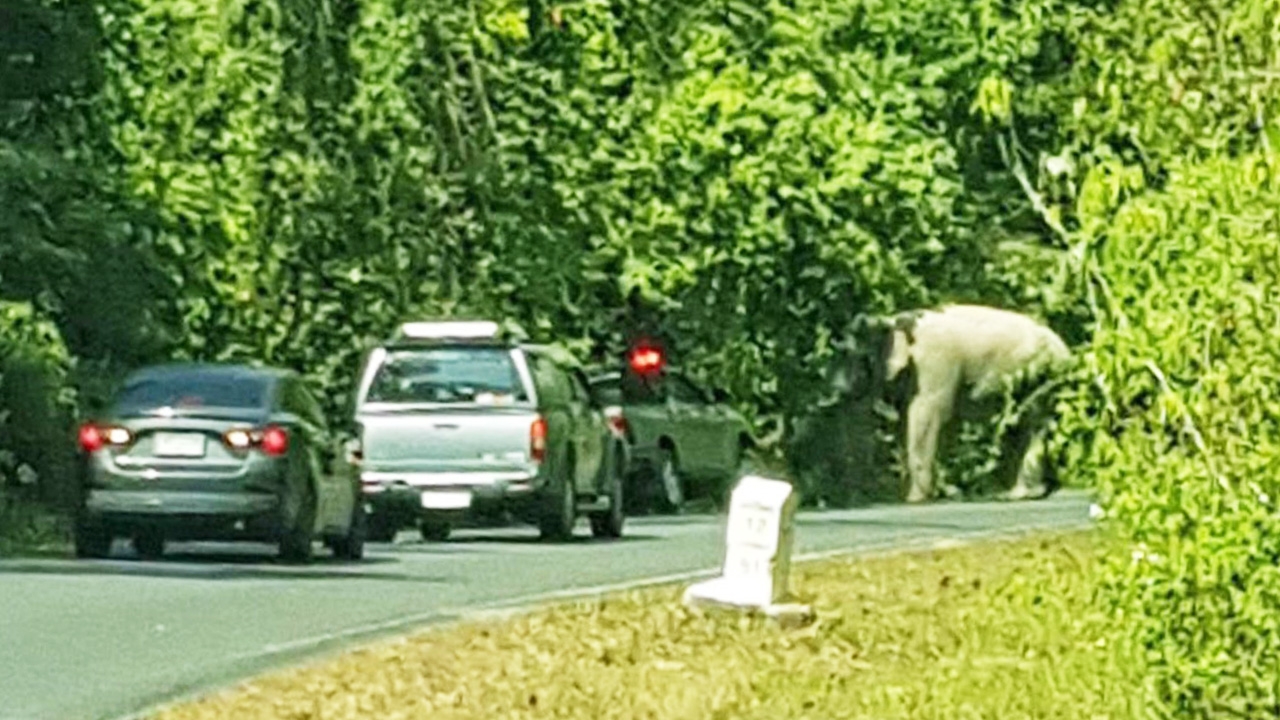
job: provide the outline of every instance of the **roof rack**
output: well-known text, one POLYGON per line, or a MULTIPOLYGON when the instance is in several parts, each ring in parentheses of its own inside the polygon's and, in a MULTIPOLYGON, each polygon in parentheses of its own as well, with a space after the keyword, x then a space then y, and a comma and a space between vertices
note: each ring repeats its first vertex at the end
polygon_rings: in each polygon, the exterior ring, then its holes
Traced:
POLYGON ((432 345, 461 343, 507 345, 523 341, 523 332, 514 324, 481 319, 442 319, 440 320, 423 320, 404 322, 397 327, 389 340, 394 345, 432 345))

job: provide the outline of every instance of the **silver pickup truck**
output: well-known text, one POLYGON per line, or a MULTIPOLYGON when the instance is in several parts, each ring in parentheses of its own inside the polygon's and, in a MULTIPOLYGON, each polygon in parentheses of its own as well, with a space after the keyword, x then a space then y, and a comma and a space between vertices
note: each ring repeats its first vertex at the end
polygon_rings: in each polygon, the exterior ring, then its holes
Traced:
POLYGON ((621 459, 625 447, 588 391, 584 371, 569 353, 554 347, 531 345, 505 333, 495 321, 447 321, 405 323, 391 340, 370 352, 360 378, 355 407, 357 437, 349 456, 359 466, 364 497, 370 516, 370 540, 389 542, 399 529, 416 521, 425 540, 441 541, 457 526, 505 525, 513 520, 537 524, 544 540, 570 539, 578 517, 588 515, 594 536, 620 537, 623 525, 621 459))

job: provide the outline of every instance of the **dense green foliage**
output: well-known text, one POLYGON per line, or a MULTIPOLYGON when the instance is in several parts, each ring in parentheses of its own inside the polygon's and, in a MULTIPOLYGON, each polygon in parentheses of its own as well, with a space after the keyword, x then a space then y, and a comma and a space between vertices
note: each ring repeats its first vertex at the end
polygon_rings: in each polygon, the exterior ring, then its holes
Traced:
POLYGON ((1280 414, 1274 382, 1280 371, 1280 358, 1272 341, 1279 320, 1276 227, 1280 180, 1274 158, 1246 156, 1171 168, 1166 188, 1126 202, 1110 224, 1102 262, 1123 310, 1098 334, 1095 361, 1106 391, 1106 433, 1097 433, 1092 461, 1117 526, 1134 540, 1134 555, 1114 558, 1114 599, 1122 610, 1138 610, 1136 631, 1147 649, 1153 687, 1181 716, 1216 717, 1228 710, 1245 717, 1271 716, 1280 708, 1280 686, 1273 669, 1280 660, 1280 628, 1273 619, 1280 586, 1275 567, 1280 555, 1280 521, 1273 498, 1280 497, 1280 486, 1271 470, 1280 456, 1276 439, 1280 414))
POLYGON ((555 8, 542 23, 528 21, 527 7, 508 2, 127 2, 96 2, 103 38, 102 87, 91 104, 57 110, 61 121, 84 131, 52 144, 102 172, 101 179, 154 216, 138 240, 180 292, 168 324, 174 355, 256 359, 299 367, 315 377, 339 411, 361 348, 405 316, 461 310, 514 316, 540 335, 583 340, 582 349, 614 352, 640 313, 623 311, 625 296, 636 290, 694 365, 713 374, 751 408, 770 412, 797 405, 825 337, 855 313, 961 295, 1022 300, 1024 276, 983 270, 1015 265, 997 240, 1036 238, 975 103, 999 113, 1001 78, 1032 78, 1054 60, 1038 40, 1054 31, 1040 3, 1010 13, 990 1, 960 13, 932 0, 875 8, 828 0, 788 5, 581 2, 555 8))
MULTIPOLYGON (((1280 370, 1268 335, 1275 328, 1277 75, 1274 3, 1252 0, 1207 4, 1185 0, 1034 0, 1025 3, 894 0, 691 1, 337 0, 30 0, 12 5, 0 26, 0 298, 56 327, 70 355, 42 356, 42 376, 70 382, 87 404, 123 369, 159 357, 248 359, 294 366, 313 378, 340 420, 363 348, 405 317, 462 312, 513 317, 540 339, 558 338, 601 360, 620 350, 626 333, 657 323, 683 362, 728 388, 758 423, 807 406, 831 335, 855 314, 961 299, 1019 308, 1049 319, 1086 361, 1065 402, 1059 439, 1069 481, 1100 483, 1116 528, 1148 554, 1111 567, 1110 598, 1148 650, 1152 697, 1169 715, 1264 714, 1277 702, 1276 535, 1272 380, 1280 370)), ((9 321, 0 326, 5 357, 28 357, 49 342, 9 321)), ((16 463, 55 463, 1 428, 16 463)), ((67 431, 54 402, 44 399, 22 411, 67 431)), ((980 451, 961 464, 990 466, 980 451)))
POLYGON ((1276 5, 1244 1, 1204 5, 1176 0, 1119 3, 1112 11, 1088 17, 1078 30, 1075 109, 1063 146, 1081 159, 1072 218, 1080 246, 1091 260, 1100 319, 1087 360, 1091 370, 1063 418, 1074 472, 1097 479, 1115 531, 1132 541, 1133 555, 1113 558, 1108 598, 1117 611, 1118 631, 1131 632, 1144 648, 1153 711, 1160 717, 1274 717, 1280 704, 1280 628, 1275 619, 1279 593, 1275 464, 1279 458, 1275 380, 1280 369, 1276 348, 1278 269, 1276 131, 1276 5))

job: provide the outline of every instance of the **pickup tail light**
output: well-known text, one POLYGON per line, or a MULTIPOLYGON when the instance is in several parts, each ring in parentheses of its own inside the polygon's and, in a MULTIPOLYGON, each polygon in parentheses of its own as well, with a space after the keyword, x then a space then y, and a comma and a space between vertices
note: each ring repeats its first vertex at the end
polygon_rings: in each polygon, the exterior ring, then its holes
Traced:
POLYGON ((132 443, 134 439, 133 433, 124 427, 99 425, 92 423, 85 423, 78 429, 78 445, 85 453, 92 453, 107 447, 123 447, 132 443))
POLYGON ((287 453, 289 445, 289 434, 285 428, 273 425, 260 430, 240 428, 230 430, 223 434, 223 442, 225 446, 234 451, 242 452, 254 447, 260 448, 266 455, 276 457, 287 453))
POLYGON ((362 443, 357 440, 348 443, 345 448, 346 457, 346 461, 350 464, 358 466, 363 463, 363 450, 362 443))
POLYGON ((539 416, 531 423, 530 432, 530 457, 535 462, 540 463, 545 460, 547 445, 547 423, 545 417, 539 416))
POLYGON ((628 424, 624 415, 619 411, 614 411, 607 414, 607 421, 610 427, 619 435, 625 437, 628 432, 628 424))

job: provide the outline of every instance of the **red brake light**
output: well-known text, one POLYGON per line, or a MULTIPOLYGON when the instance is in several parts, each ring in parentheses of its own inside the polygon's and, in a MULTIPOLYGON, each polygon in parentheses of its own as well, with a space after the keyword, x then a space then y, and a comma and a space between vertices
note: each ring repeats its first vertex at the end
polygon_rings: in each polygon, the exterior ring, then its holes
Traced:
POLYGON ((610 412, 607 417, 607 422, 612 429, 619 434, 625 436, 628 429, 628 424, 624 415, 620 412, 610 412))
POLYGON ((90 423, 86 423, 80 427, 78 434, 78 441, 82 450, 88 453, 93 453, 108 446, 121 447, 126 446, 133 442, 133 433, 126 428, 113 426, 100 426, 90 423))
POLYGON ((632 351, 629 358, 629 363, 633 371, 640 374, 648 374, 661 369, 664 364, 665 359, 659 349, 651 347, 639 347, 632 351))
POLYGON ((92 453, 105 447, 105 438, 102 432, 95 426, 91 424, 84 424, 79 428, 78 437, 79 444, 82 450, 88 453, 92 453))
POLYGON ((289 444, 289 438, 286 430, 277 426, 270 426, 264 430, 260 441, 260 445, 264 453, 271 456, 278 456, 283 455, 287 452, 289 444))
POLYGON ((545 418, 539 416, 533 422, 530 429, 530 454, 532 461, 540 463, 544 461, 546 453, 547 424, 545 418))

